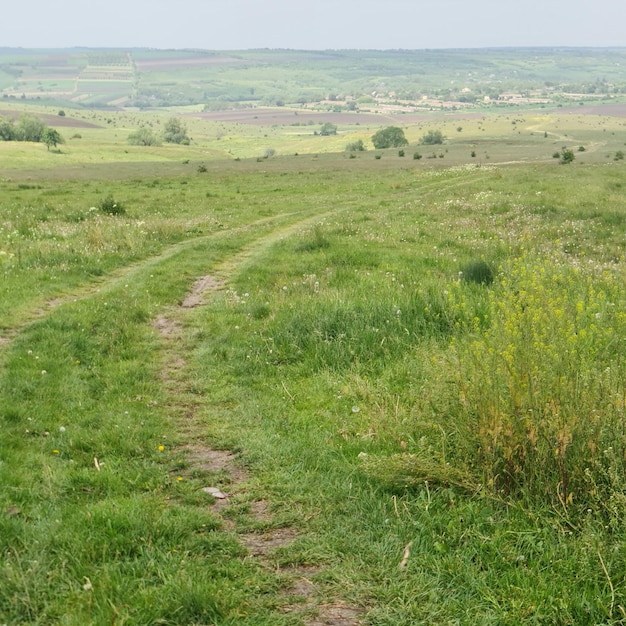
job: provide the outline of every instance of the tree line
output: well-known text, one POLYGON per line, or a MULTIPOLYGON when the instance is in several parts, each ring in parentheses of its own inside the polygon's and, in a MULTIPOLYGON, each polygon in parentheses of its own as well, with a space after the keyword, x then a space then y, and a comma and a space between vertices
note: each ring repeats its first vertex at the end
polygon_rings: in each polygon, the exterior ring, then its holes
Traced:
POLYGON ((49 127, 39 118, 33 115, 25 113, 21 115, 17 125, 13 119, 7 119, 0 117, 0 140, 5 141, 17 141, 45 143, 48 148, 55 147, 59 144, 64 143, 64 139, 57 130, 49 127))

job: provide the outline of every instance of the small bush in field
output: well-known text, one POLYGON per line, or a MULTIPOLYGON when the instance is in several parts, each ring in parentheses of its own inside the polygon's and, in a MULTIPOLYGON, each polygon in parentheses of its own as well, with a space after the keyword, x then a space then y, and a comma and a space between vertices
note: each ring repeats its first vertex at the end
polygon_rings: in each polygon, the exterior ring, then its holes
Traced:
POLYGON ((463 266, 461 270, 461 276, 464 281, 485 285, 490 285, 494 279, 494 272, 490 265, 482 260, 480 261, 474 261, 463 266))
POLYGON ((122 204, 115 200, 111 194, 102 199, 98 206, 99 210, 103 213, 111 215, 121 215, 126 213, 126 211, 122 204))

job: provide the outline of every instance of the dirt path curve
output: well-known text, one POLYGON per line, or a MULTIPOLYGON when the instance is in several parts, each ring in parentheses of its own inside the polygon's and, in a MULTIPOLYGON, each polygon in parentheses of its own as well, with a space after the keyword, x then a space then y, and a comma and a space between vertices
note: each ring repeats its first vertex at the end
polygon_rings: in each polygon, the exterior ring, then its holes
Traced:
MULTIPOLYGON (((250 515, 254 523, 264 531, 252 532, 239 526, 226 515, 230 502, 243 492, 250 477, 247 470, 242 466, 237 455, 228 450, 220 450, 210 447, 199 432, 201 427, 193 421, 201 401, 194 396, 191 382, 186 374, 185 335, 185 316, 190 309, 202 306, 217 292, 226 288, 230 279, 248 263, 267 252, 272 245, 322 220, 330 214, 326 213, 312 216, 276 230, 256 240, 211 269, 211 273, 198 278, 180 304, 165 310, 154 321, 154 328, 160 334, 163 348, 162 377, 168 396, 168 407, 180 420, 180 431, 188 441, 182 447, 190 471, 199 470, 225 475, 225 479, 203 489, 215 497, 212 509, 221 519, 224 530, 235 534, 248 552, 248 557, 276 573, 276 564, 272 556, 275 551, 289 546, 299 536, 295 528, 283 527, 273 528, 270 504, 264 500, 253 500, 250 506, 250 515)), ((301 617, 305 626, 361 626, 363 610, 341 601, 319 604, 314 578, 322 569, 311 567, 291 567, 279 571, 290 582, 284 593, 285 606, 284 611, 301 617)))
POLYGON ((190 248, 211 240, 230 236, 275 222, 280 223, 299 214, 287 213, 275 216, 265 217, 255 221, 198 237, 190 238, 167 247, 155 255, 125 265, 100 278, 95 279, 67 294, 33 303, 32 308, 20 319, 15 321, 14 325, 0 329, 0 352, 10 344, 13 338, 32 323, 44 318, 60 306, 89 298, 99 292, 105 292, 127 283, 134 273, 148 271, 152 268, 190 248))

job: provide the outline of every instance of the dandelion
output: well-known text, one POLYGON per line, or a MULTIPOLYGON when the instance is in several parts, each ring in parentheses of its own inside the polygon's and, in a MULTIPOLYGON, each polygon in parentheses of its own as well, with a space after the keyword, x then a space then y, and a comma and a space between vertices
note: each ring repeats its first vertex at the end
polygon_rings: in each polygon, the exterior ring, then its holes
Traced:
POLYGON ((159 445, 158 447, 158 451, 162 452, 163 450, 164 452, 165 448, 163 445, 159 445))
POLYGON ((58 455, 60 453, 58 449, 54 449, 53 451, 52 449, 52 453, 56 455, 58 455))
POLYGON ((42 376, 44 376, 48 373, 47 372, 46 370, 42 370, 41 373, 42 376))
POLYGON ((66 431, 66 428, 64 426, 60 426, 59 429, 60 432, 62 433, 66 431))
POLYGON ((183 478, 181 477, 177 477, 177 481, 179 482, 183 481, 183 478))
POLYGON ((360 412, 360 408, 356 405, 351 407, 353 408, 351 409, 353 413, 356 413, 360 412))

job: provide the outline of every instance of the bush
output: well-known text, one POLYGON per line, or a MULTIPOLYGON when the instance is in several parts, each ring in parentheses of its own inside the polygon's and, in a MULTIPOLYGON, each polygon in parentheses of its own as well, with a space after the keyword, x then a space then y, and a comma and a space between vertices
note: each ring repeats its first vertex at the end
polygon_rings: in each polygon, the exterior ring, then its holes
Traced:
POLYGON ((136 131, 132 133, 128 136, 128 142, 130 145, 141 146, 156 146, 161 145, 157 137, 150 128, 142 127, 136 131))
POLYGON ((575 155, 573 150, 563 147, 559 155, 561 164, 568 164, 572 163, 575 159, 575 155))
POLYGON ((413 157, 414 160, 418 160, 422 159, 422 157, 421 153, 417 152, 414 152, 413 157))
POLYGON ((348 144, 346 147, 346 151, 350 152, 365 151, 365 146, 363 140, 360 139, 348 144))
POLYGON ((443 144, 445 137, 440 130, 431 130, 424 134, 419 142, 423 145, 434 145, 443 144))
POLYGON ((324 123, 321 127, 319 133, 319 135, 324 136, 337 135, 337 127, 335 124, 329 123, 324 123))
POLYGON ((408 142, 402 129, 398 127, 391 126, 380 130, 372 136, 371 140, 376 149, 383 149, 393 147, 402 147, 408 145, 408 142))
POLYGON ((122 204, 115 200, 111 194, 110 194, 103 198, 100 202, 98 206, 99 210, 103 213, 110 215, 121 215, 126 213, 125 209, 122 204))
MULTIPOLYGON (((626 510, 626 500, 621 496, 626 486, 626 432, 623 427, 626 362, 623 358, 626 341, 626 289, 614 275, 568 266, 568 260, 556 256, 546 259, 527 254, 508 263, 488 294, 488 325, 468 322, 469 328, 457 345, 459 414, 455 422, 458 449, 464 449, 464 458, 458 461, 473 466, 477 476, 482 476, 486 487, 508 494, 522 495, 580 512, 589 507, 609 513, 619 506, 621 518, 626 510)), ((458 303, 451 305, 462 313, 465 300, 459 287, 458 303)))
POLYGON ((494 278, 494 274, 493 270, 489 264, 482 260, 472 262, 465 265, 461 268, 461 276, 463 281, 485 285, 489 285, 493 283, 494 278))
POLYGON ((165 124, 163 136, 165 142, 184 145, 190 145, 190 139, 187 134, 187 129, 185 124, 178 118, 172 117, 165 124))

